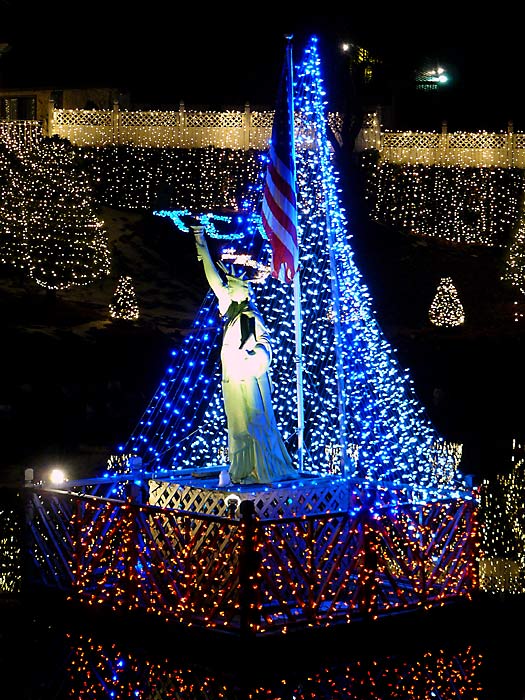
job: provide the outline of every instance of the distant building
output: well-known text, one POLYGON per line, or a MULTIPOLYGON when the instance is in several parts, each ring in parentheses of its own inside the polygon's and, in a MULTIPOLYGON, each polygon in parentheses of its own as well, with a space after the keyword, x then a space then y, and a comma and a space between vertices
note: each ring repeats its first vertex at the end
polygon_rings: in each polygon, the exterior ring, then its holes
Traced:
POLYGON ((116 88, 101 87, 95 88, 40 88, 36 89, 26 88, 7 88, 0 85, 0 120, 11 121, 39 121, 42 125, 45 133, 51 105, 57 109, 92 109, 96 110, 113 109, 113 103, 118 102, 124 108, 129 107, 129 94, 123 92, 116 88))

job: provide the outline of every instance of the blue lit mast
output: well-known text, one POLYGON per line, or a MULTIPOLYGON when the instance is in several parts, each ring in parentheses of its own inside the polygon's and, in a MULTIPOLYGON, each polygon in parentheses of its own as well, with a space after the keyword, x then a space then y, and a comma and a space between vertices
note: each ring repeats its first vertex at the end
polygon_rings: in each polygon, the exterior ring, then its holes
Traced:
MULTIPOLYGON (((339 408, 338 417, 340 433, 341 465, 343 475, 347 473, 348 452, 346 434, 347 430, 346 419, 345 374, 342 355, 338 349, 342 348, 340 323, 339 288, 335 257, 336 243, 330 218, 329 192, 324 188, 324 205, 326 216, 326 229, 328 235, 332 300, 334 311, 334 322, 336 341, 336 376, 339 408)), ((300 281, 301 265, 299 263, 294 279, 294 316, 297 377, 297 413, 298 459, 299 471, 303 470, 304 444, 304 418, 303 373, 302 327, 301 296, 301 285, 300 281)), ((293 34, 287 37, 287 64, 290 87, 288 91, 291 129, 291 147, 294 184, 296 189, 295 113, 294 96, 294 76, 292 54, 292 44, 293 34)), ((301 245, 300 228, 298 224, 297 229, 300 259, 301 245)))
MULTIPOLYGON (((301 285, 300 281, 301 267, 299 263, 293 281, 294 303, 295 358, 296 364, 297 402, 297 455, 299 472, 303 471, 304 441, 304 414, 303 379, 302 332, 301 325, 302 321, 301 304, 301 285)), ((293 35, 288 35, 286 49, 287 73, 290 84, 287 93, 289 97, 288 101, 289 117, 291 128, 290 132, 292 173, 294 184, 294 192, 296 188, 296 163, 295 140, 294 77, 292 47, 293 35)), ((300 229, 297 225, 297 235, 300 260, 300 229)))

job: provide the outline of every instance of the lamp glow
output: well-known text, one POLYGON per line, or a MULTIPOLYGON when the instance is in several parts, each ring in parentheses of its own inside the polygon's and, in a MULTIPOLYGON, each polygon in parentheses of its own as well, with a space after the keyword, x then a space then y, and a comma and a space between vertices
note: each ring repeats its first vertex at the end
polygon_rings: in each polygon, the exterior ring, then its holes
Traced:
POLYGON ((51 483, 55 485, 59 485, 67 481, 66 474, 63 469, 55 468, 51 470, 49 478, 51 483))

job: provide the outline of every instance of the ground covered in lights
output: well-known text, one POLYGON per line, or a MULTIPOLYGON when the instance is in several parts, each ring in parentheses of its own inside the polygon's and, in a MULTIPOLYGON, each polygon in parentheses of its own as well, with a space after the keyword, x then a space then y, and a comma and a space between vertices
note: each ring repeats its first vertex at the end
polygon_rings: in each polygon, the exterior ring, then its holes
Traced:
MULTIPOLYGON (((0 465, 0 480, 18 478, 26 466, 39 470, 58 465, 66 467, 73 476, 91 476, 99 472, 118 445, 130 435, 163 375, 171 350, 185 336, 207 288, 202 270, 195 259, 193 240, 177 232, 169 220, 146 213, 107 209, 101 211, 111 242, 113 265, 109 278, 88 287, 50 293, 0 268, 0 312, 2 316, 2 349, 4 377, 0 387, 0 430, 5 437, 0 465), (114 321, 108 314, 119 277, 131 275, 140 312, 138 321, 114 321)), ((463 444, 462 472, 483 475, 507 471, 511 465, 512 439, 521 439, 519 418, 525 380, 522 368, 525 301, 500 280, 504 249, 460 246, 417 238, 373 224, 363 215, 350 219, 356 260, 374 300, 378 320, 404 366, 408 368, 427 411, 447 439, 463 444), (465 311, 465 325, 454 328, 438 328, 429 322, 428 311, 441 277, 452 277, 465 311)))

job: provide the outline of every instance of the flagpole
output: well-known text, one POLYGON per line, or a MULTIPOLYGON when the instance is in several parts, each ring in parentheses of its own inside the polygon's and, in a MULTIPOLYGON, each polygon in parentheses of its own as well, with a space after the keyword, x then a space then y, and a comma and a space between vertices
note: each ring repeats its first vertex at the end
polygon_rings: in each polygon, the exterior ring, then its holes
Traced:
MULTIPOLYGON (((295 349, 297 396, 297 447, 298 469, 300 473, 303 469, 304 453, 303 445, 304 439, 304 413, 303 390, 303 358, 302 354, 301 293, 300 277, 301 267, 299 262, 293 280, 294 308, 295 349)), ((292 43, 293 35, 287 35, 286 57, 288 68, 287 72, 289 83, 287 92, 290 124, 291 128, 291 149, 294 185, 296 183, 295 130, 293 59, 292 54, 292 43)), ((297 240, 299 245, 299 229, 297 225, 297 240)))

